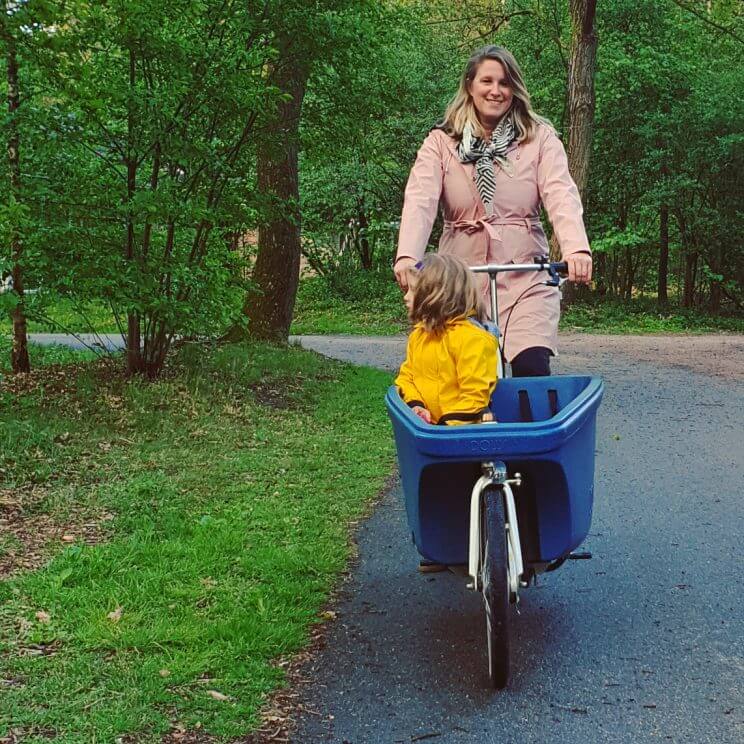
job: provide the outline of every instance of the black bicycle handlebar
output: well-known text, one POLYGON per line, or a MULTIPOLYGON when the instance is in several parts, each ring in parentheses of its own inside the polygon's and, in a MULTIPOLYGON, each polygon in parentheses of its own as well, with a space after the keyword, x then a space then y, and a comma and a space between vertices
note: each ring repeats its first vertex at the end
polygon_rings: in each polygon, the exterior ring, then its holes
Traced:
POLYGON ((567 262, 551 262, 541 257, 536 257, 533 263, 525 264, 518 264, 514 263, 506 264, 489 264, 478 266, 471 266, 470 269, 477 273, 486 273, 493 274, 502 272, 546 271, 550 274, 564 274, 568 273, 568 266, 567 262))

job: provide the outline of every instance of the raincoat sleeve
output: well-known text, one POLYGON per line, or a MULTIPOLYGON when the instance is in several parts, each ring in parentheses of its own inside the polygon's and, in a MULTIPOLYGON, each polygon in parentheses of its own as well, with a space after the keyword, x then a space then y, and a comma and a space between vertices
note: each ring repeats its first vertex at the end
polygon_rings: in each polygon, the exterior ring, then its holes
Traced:
POLYGON ((590 254, 591 252, 582 217, 583 209, 579 192, 569 172, 567 157, 563 144, 553 130, 546 129, 541 143, 537 169, 537 181, 539 193, 559 243, 563 260, 576 253, 590 254))
POLYGON ((426 408, 422 395, 415 383, 412 367, 410 360, 411 338, 409 337, 407 349, 406 358, 401 367, 399 373, 394 382, 398 389, 402 398, 406 404, 412 407, 416 405, 426 408))
POLYGON ((498 343, 495 337, 485 331, 462 338, 456 361, 457 381, 459 392, 457 411, 446 412, 439 421, 451 425, 473 423, 474 419, 458 419, 456 414, 479 414, 487 412, 491 396, 496 385, 498 343))
POLYGON ((410 173, 405 191, 403 210, 402 211, 396 260, 403 257, 408 257, 420 260, 425 252, 437 212, 443 185, 443 169, 441 147, 437 143, 437 134, 433 131, 428 135, 418 152, 416 160, 410 173))

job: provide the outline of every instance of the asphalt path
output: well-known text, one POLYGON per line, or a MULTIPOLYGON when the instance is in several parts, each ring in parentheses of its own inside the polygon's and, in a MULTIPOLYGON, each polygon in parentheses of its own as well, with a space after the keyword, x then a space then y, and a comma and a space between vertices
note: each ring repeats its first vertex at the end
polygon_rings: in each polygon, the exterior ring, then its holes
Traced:
POLYGON ((55 333, 34 333, 29 335, 29 341, 36 344, 46 346, 59 345, 78 350, 104 350, 110 352, 122 350, 126 345, 121 334, 117 333, 108 334, 88 333, 73 334, 55 333))
MULTIPOLYGON (((607 388, 598 419, 595 508, 591 532, 585 544, 594 560, 570 562, 522 594, 519 616, 515 618, 511 685, 496 693, 487 688, 484 619, 480 597, 466 590, 463 579, 451 573, 421 575, 416 570, 418 559, 409 537, 399 486, 386 493, 372 517, 358 530, 359 561, 340 594, 336 620, 328 626, 324 647, 302 671, 306 680, 293 743, 495 742, 534 743, 657 742, 744 743, 744 644, 742 559, 744 459, 744 385, 740 378, 712 377, 651 353, 647 362, 625 353, 622 341, 607 346, 586 339, 575 349, 567 347, 555 366, 558 372, 600 374, 607 388)), ((404 352, 401 339, 305 338, 300 343, 338 358, 395 370, 404 352)))

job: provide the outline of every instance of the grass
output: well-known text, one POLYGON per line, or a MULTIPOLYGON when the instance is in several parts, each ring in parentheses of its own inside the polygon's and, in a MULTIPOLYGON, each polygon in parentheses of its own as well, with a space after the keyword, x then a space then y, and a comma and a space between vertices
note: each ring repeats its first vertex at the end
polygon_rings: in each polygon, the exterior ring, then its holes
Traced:
MULTIPOLYGON (((365 290, 363 281, 360 289, 344 296, 329 289, 323 279, 318 277, 305 279, 301 282, 296 305, 292 334, 331 334, 390 335, 406 332, 408 326, 400 292, 392 280, 386 283, 373 275, 367 281, 372 290, 365 290), (365 291, 369 297, 363 299, 365 291)), ((696 309, 691 310, 673 307, 661 313, 653 300, 636 298, 630 303, 609 299, 600 301, 575 303, 564 308, 561 319, 561 329, 569 331, 614 334, 636 334, 713 333, 717 332, 744 333, 744 317, 713 316, 696 309)))
POLYGON ((339 288, 330 288, 322 277, 304 278, 299 285, 291 331, 292 334, 338 334, 393 335, 408 331, 408 323, 401 293, 390 272, 385 274, 371 272, 366 275, 358 271, 352 284, 339 288))
MULTIPOLYGON (((94 351, 84 350, 76 350, 60 345, 52 345, 46 346, 30 343, 28 347, 30 361, 32 369, 52 365, 61 365, 81 361, 88 361, 98 358, 98 354, 94 351)), ((7 337, 0 336, 0 381, 2 378, 2 374, 10 371, 10 342, 7 337)))
MULTIPOLYGON (((407 332, 408 324, 401 294, 389 270, 364 272, 355 269, 346 273, 339 272, 332 285, 322 277, 306 277, 301 280, 297 295, 291 333, 296 335, 313 334, 394 335, 407 332)), ((629 303, 612 299, 581 301, 565 307, 561 319, 561 329, 573 331, 606 334, 744 333, 744 316, 714 316, 697 309, 684 309, 673 305, 666 311, 659 311, 653 298, 635 298, 629 303)), ((60 300, 46 309, 49 321, 29 320, 29 332, 61 332, 66 329, 76 332, 89 332, 94 328, 100 333, 115 333, 117 329, 110 311, 101 303, 92 302, 83 310, 87 323, 78 307, 68 300, 60 300)), ((10 323, 7 317, 0 320, 0 333, 10 333, 10 323)))
MULTIPOLYGON (((132 736, 139 742, 156 742, 176 725, 208 732, 221 740, 244 734, 258 723, 258 712, 268 693, 284 681, 277 659, 302 647, 350 554, 349 531, 381 490, 393 464, 393 445, 381 400, 391 378, 377 371, 332 362, 296 348, 233 345, 219 348, 184 347, 160 382, 125 381, 109 362, 82 363, 39 370, 26 384, 7 377, 0 394, 0 497, 19 501, 22 520, 49 514, 75 541, 63 546, 55 534, 46 565, 0 583, 0 738, 12 727, 24 741, 91 742, 132 736), (98 521, 104 538, 95 545, 84 542, 82 525, 98 521)), ((9 539, 0 549, 18 549, 9 539)))
MULTIPOLYGON (((53 303, 44 307, 43 311, 34 312, 38 299, 31 295, 29 300, 31 304, 28 316, 28 333, 62 333, 66 332, 87 333, 95 331, 99 333, 118 333, 118 328, 110 308, 104 302, 92 301, 83 306, 65 298, 59 298, 53 303)), ((3 313, 0 317, 0 334, 9 334, 13 330, 9 316, 3 313)))
POLYGON ((566 330, 594 333, 619 334, 684 334, 725 332, 732 333, 744 333, 744 317, 710 315, 696 309, 688 309, 671 307, 665 311, 660 311, 654 299, 635 299, 629 303, 606 299, 602 301, 575 303, 564 309, 561 319, 561 327, 566 330))

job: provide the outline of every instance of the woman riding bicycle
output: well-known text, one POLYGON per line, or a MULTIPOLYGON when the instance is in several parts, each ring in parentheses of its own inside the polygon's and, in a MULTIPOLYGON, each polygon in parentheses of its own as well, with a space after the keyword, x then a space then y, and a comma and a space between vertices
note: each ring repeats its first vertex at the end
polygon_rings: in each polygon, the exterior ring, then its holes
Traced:
MULTIPOLYGON (((446 110, 443 122, 430 132, 419 151, 406 188, 394 272, 400 287, 406 291, 408 269, 423 257, 440 202, 446 218, 438 252, 455 254, 471 265, 490 263, 528 263, 548 253, 548 244, 539 218, 541 205, 546 209, 568 268, 570 280, 588 284, 591 278, 591 253, 583 222, 580 195, 569 173, 565 149, 549 122, 532 111, 529 95, 514 57, 504 47, 488 46, 477 51, 467 62, 457 93, 446 110)), ((546 285, 538 272, 515 272, 499 275, 499 327, 509 329, 503 341, 505 358, 511 362, 513 376, 550 375, 550 356, 556 354, 560 300, 558 288, 546 285)))

